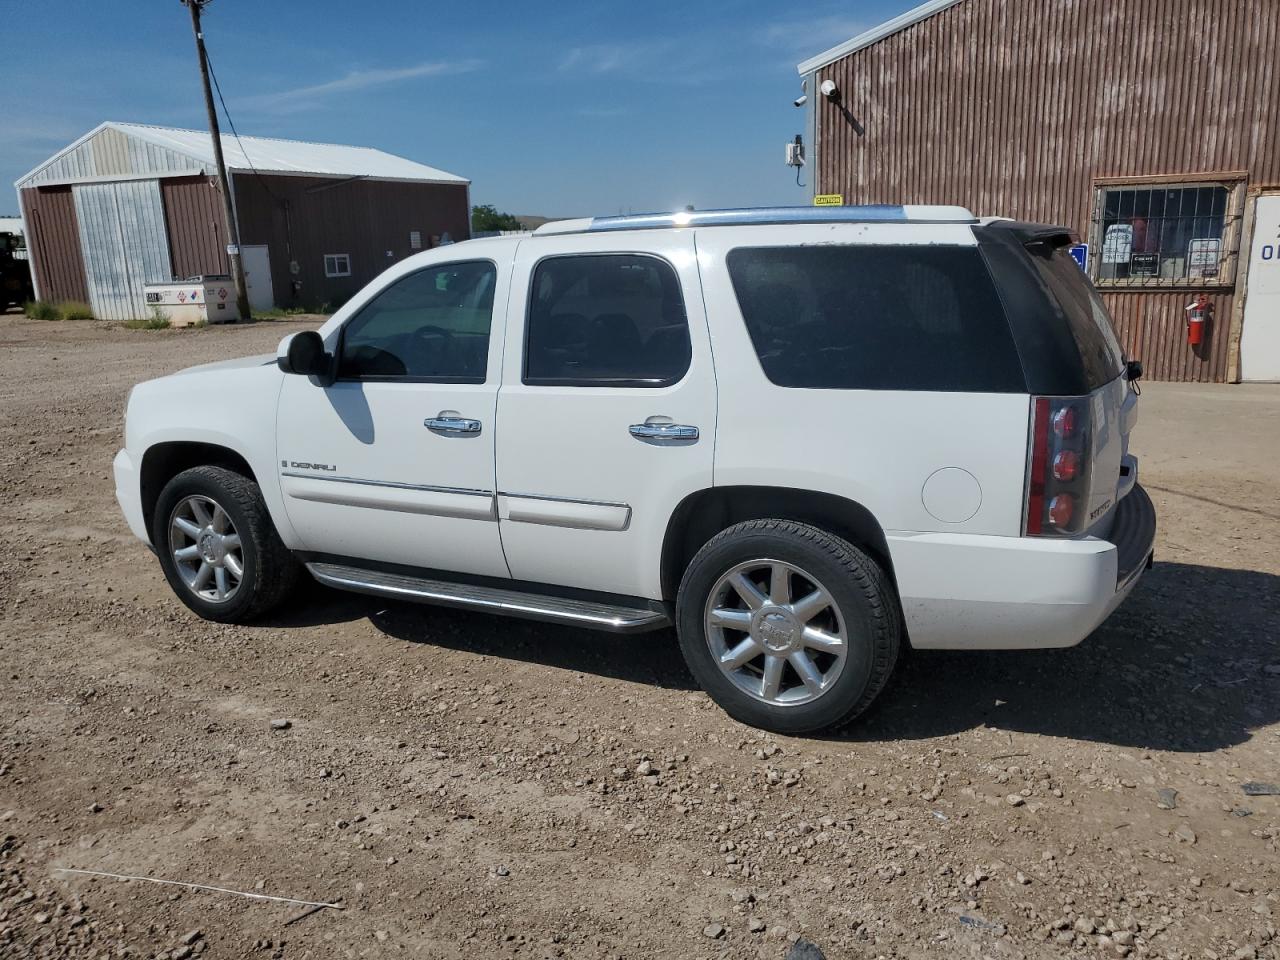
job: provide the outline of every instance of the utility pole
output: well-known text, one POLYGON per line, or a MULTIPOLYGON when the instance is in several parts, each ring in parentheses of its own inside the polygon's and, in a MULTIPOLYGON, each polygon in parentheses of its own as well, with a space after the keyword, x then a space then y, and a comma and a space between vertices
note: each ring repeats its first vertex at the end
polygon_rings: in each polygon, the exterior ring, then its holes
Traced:
POLYGON ((210 83, 207 56, 201 26, 201 9, 212 0, 180 0, 190 10, 214 155, 228 229, 228 254, 239 314, 242 320, 251 319, 240 249, 239 233, 232 201, 230 184, 224 161, 218 119, 210 83))

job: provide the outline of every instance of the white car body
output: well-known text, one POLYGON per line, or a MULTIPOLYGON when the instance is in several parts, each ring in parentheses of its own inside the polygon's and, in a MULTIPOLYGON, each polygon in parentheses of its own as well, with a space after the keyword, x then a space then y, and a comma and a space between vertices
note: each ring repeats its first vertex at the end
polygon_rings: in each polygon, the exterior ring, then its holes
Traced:
POLYGON ((1122 378, 1094 392, 1090 399, 1106 425, 1093 466, 1115 480, 1093 486, 1097 519, 1084 534, 1060 537, 1024 536, 1031 394, 782 388, 769 381, 753 348, 726 265, 729 250, 762 245, 976 245, 973 220, 943 215, 895 222, 750 224, 593 231, 571 223, 540 234, 477 240, 420 253, 390 268, 319 329, 327 350, 336 351, 341 329, 376 295, 401 278, 434 264, 482 259, 498 266, 485 383, 338 382, 326 387, 280 370, 274 356, 207 365, 136 386, 128 406, 125 446, 114 461, 117 496, 134 535, 153 543, 142 473, 148 452, 164 444, 203 444, 224 448, 248 464, 284 545, 306 557, 341 557, 497 581, 546 585, 662 603, 673 599, 663 563, 674 517, 688 499, 719 488, 769 488, 822 494, 858 505, 881 531, 911 645, 930 649, 1003 649, 1071 646, 1088 636, 1132 590, 1141 569, 1121 575, 1117 544, 1107 539, 1115 506, 1134 488, 1137 470, 1126 441, 1136 419, 1136 394, 1122 378), (659 256, 674 268, 684 296, 692 352, 688 371, 677 383, 659 388, 525 385, 521 377, 532 269, 549 255, 619 253, 659 256), (639 443, 628 428, 645 422, 697 426, 697 443, 639 443), (441 435, 424 428, 424 420, 441 416, 480 421, 478 435, 441 435))

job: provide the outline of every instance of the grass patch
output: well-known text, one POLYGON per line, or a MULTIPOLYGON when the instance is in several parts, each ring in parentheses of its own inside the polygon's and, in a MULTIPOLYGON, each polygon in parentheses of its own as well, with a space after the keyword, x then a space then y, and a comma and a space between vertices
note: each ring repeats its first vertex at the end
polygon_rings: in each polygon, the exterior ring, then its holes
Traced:
POLYGON ((54 303, 43 301, 29 301, 23 305, 24 314, 31 319, 49 321, 74 320, 84 320, 93 319, 92 309, 88 304, 77 301, 54 303))
POLYGON ((137 318, 124 321, 124 327, 128 329, 155 330, 167 329, 171 326, 169 319, 161 316, 154 316, 147 318, 137 318))
POLYGON ((55 321, 62 319, 62 315, 56 305, 43 301, 31 301, 23 304, 23 310, 26 316, 34 320, 55 321))
POLYGON ((290 307, 288 308, 274 308, 267 310, 254 310, 252 313, 255 319, 280 319, 305 314, 310 312, 301 307, 290 307))
POLYGON ((88 304, 77 301, 67 301, 58 305, 62 320, 89 320, 93 319, 93 314, 92 309, 88 304))

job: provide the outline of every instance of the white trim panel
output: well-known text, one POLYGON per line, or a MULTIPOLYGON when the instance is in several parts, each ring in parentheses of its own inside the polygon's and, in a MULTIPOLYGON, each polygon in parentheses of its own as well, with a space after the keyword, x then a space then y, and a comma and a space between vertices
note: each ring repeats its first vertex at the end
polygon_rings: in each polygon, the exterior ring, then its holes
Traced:
POLYGON ((286 496, 297 500, 437 516, 481 520, 495 520, 493 492, 452 489, 370 481, 344 477, 313 477, 284 472, 281 476, 281 488, 286 496))
POLYGON ((514 495, 499 493, 498 498, 499 519, 508 521, 564 527, 578 529, 620 532, 628 528, 631 515, 631 507, 623 504, 514 495))

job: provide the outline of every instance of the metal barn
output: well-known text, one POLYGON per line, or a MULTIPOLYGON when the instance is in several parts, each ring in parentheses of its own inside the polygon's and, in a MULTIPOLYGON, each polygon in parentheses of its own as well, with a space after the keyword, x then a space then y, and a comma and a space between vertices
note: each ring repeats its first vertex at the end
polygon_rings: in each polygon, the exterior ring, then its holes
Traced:
POLYGON ((1280 90, 1271 67, 1280 49, 1280 4, 1273 0, 933 0, 798 65, 807 87, 806 114, 811 189, 821 202, 958 203, 984 214, 1070 225, 1089 246, 1076 251, 1106 300, 1128 349, 1153 379, 1195 381, 1280 380, 1280 90), (1199 345, 1188 342, 1185 308, 1203 293, 1210 306, 1207 334, 1199 345))
MULTIPOLYGON (((215 171, 211 136, 206 132, 107 121, 16 181, 38 299, 88 302, 99 319, 145 318, 144 283, 229 273, 227 226, 215 171)), ((252 308, 331 306, 344 300, 393 262, 419 250, 469 236, 469 181, 462 177, 371 148, 223 134, 222 140, 252 308)))

